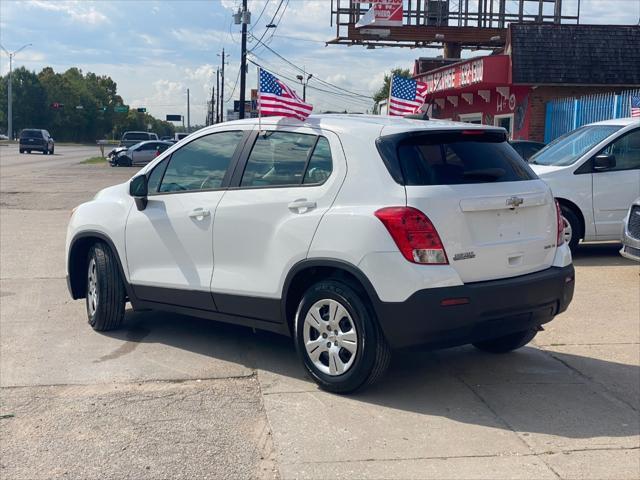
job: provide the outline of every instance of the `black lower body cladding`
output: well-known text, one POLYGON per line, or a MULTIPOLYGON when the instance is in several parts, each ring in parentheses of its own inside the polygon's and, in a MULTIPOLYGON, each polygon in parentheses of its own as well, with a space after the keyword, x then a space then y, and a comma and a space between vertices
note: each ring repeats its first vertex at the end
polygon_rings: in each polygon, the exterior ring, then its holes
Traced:
POLYGON ((537 327, 550 321, 558 314, 566 310, 572 299, 575 282, 573 265, 561 268, 554 267, 535 273, 504 279, 471 283, 459 286, 428 289, 416 292, 404 302, 376 302, 375 308, 383 331, 392 348, 420 347, 441 348, 466 344, 494 338, 537 327))

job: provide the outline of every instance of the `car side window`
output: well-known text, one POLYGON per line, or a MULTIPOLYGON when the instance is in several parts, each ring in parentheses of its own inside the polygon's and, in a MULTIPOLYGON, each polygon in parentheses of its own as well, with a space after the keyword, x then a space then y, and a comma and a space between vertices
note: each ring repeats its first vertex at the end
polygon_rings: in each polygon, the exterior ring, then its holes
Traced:
POLYGON ((158 189, 167 164, 169 159, 165 159, 159 163, 155 166, 151 172, 148 177, 148 191, 150 194, 158 192, 158 189))
POLYGON ((317 144, 311 157, 305 174, 303 184, 319 184, 324 182, 330 175, 332 171, 332 159, 330 146, 328 140, 324 137, 319 137, 317 144))
POLYGON ((160 192, 178 192, 220 188, 223 180, 236 150, 244 134, 243 131, 229 131, 207 135, 192 141, 173 153, 170 159, 159 189, 160 192))
POLYGON ((250 153, 241 182, 242 187, 272 186, 301 185, 309 156, 316 142, 317 136, 290 132, 269 132, 258 136, 250 153))
POLYGON ((605 149, 602 153, 614 155, 616 164, 613 168, 606 170, 607 171, 627 170, 634 169, 640 169, 640 129, 636 129, 617 139, 605 149))

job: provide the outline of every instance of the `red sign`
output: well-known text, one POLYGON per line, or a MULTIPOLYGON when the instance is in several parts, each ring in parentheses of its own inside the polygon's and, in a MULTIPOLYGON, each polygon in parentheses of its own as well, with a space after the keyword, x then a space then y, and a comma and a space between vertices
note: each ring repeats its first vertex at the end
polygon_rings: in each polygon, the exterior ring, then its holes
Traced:
POLYGON ((504 55, 496 55, 473 59, 463 62, 458 63, 450 67, 446 67, 434 70, 422 76, 418 79, 428 84, 428 93, 439 92, 452 89, 462 89, 477 84, 508 84, 508 56, 504 55))
POLYGON ((384 26, 402 26, 403 16, 403 0, 382 0, 375 3, 373 7, 375 16, 374 24, 384 26))
POLYGON ((376 0, 366 1, 358 2, 359 3, 369 3, 373 4, 370 10, 360 18, 356 25, 357 28, 368 26, 403 26, 403 0, 376 0))

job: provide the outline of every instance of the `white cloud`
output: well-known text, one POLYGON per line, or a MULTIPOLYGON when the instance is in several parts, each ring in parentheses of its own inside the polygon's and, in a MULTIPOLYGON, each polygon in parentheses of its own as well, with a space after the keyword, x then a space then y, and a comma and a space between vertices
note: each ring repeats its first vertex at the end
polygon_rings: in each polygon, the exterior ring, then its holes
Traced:
POLYGON ((173 38, 184 45, 188 48, 193 49, 206 50, 215 49, 217 44, 223 41, 226 36, 224 32, 222 32, 211 30, 197 29, 184 27, 170 30, 173 38))
POLYGON ((100 24, 109 23, 109 18, 103 13, 97 10, 94 6, 87 3, 76 0, 72 1, 57 1, 31 0, 27 5, 46 10, 59 12, 68 15, 73 21, 87 25, 95 26, 100 24))

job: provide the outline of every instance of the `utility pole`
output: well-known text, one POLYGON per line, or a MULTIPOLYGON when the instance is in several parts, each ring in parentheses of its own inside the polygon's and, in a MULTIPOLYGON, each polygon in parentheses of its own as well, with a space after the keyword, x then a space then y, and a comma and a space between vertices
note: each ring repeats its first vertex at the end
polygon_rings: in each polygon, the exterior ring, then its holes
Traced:
POLYGON ((219 83, 220 77, 220 71, 221 70, 217 69, 216 74, 216 90, 217 98, 215 114, 215 123, 219 123, 220 121, 220 117, 219 113, 220 109, 220 87, 219 83))
POLYGON ((242 0, 242 11, 238 11, 237 17, 240 21, 242 26, 241 47, 240 78, 240 94, 239 115, 239 119, 245 119, 245 101, 246 79, 247 67, 246 63, 247 49, 247 26, 250 22, 250 13, 247 9, 247 0, 242 0))
POLYGON ((224 47, 221 54, 217 54, 222 58, 221 72, 221 76, 220 97, 219 107, 220 109, 220 122, 224 122, 224 95, 225 73, 225 69, 226 57, 224 47))
POLYGON ((210 125, 212 125, 215 123, 215 119, 214 114, 216 106, 215 97, 215 86, 212 86, 211 106, 210 117, 210 125))
POLYGON ((24 49, 33 45, 30 43, 26 44, 14 52, 10 52, 1 45, 0 46, 5 53, 9 56, 9 64, 10 64, 8 80, 8 122, 7 135, 9 138, 9 140, 13 140, 13 131, 12 108, 12 61, 14 56, 18 53, 24 49))
POLYGON ((190 130, 191 129, 190 122, 190 91, 187 87, 187 133, 191 133, 190 130))

